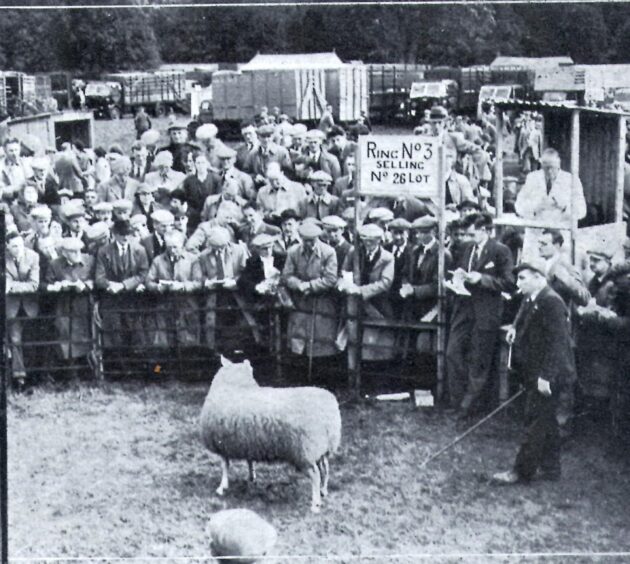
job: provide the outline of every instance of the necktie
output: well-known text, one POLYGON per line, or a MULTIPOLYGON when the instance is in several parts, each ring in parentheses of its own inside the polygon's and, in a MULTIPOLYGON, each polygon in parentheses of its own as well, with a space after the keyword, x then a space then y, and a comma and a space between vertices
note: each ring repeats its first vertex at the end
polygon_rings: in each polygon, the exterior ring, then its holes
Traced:
POLYGON ((424 245, 420 245, 419 248, 419 252, 417 264, 417 268, 419 268, 423 261, 425 256, 426 251, 426 247, 424 245))
POLYGON ((546 179, 546 183, 547 195, 549 195, 552 188, 552 181, 551 177, 547 177, 546 179))
POLYGON ((478 257, 478 253, 479 249, 477 245, 475 245, 471 254, 469 263, 468 268, 468 272, 471 272, 476 264, 478 257))
POLYGON ((223 255, 221 251, 216 251, 215 254, 217 274, 216 278, 219 280, 223 280, 225 277, 225 270, 223 258, 223 255))

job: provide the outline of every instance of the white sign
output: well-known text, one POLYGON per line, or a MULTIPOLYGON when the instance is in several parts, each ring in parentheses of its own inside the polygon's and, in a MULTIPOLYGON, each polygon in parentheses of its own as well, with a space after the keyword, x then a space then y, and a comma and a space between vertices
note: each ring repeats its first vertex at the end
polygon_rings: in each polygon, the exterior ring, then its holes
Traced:
POLYGON ((438 152, 439 142, 437 137, 410 135, 405 136, 383 135, 359 136, 359 158, 358 162, 359 190, 361 194, 395 197, 407 195, 425 198, 438 198, 438 152))

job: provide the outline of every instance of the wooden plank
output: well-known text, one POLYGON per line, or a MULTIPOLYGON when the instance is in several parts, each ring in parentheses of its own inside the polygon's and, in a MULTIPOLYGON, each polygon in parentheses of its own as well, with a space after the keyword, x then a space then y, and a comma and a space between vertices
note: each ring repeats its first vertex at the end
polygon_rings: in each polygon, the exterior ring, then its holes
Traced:
POLYGON ((445 200, 444 149, 443 145, 438 148, 438 203, 439 209, 438 220, 438 312, 437 319, 438 323, 437 336, 437 384, 436 395, 439 402, 444 398, 445 364, 446 333, 444 325, 445 323, 445 291, 444 285, 445 277, 445 235, 446 231, 445 200))
POLYGON ((503 169, 503 149, 504 141, 503 137, 504 125, 504 115, 502 109, 497 109, 497 125, 496 130, 497 132, 496 145, 495 175, 494 192, 495 216, 500 217, 503 213, 503 194, 504 190, 503 169))

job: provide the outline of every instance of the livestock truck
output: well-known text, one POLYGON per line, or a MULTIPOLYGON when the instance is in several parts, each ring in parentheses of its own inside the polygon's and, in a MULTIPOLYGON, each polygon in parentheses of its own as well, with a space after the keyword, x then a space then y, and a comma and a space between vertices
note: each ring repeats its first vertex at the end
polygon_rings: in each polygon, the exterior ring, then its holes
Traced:
POLYGON ((130 72, 106 74, 102 75, 100 80, 88 80, 85 89, 85 100, 86 106, 94 111, 95 116, 116 119, 127 113, 135 113, 141 105, 156 117, 164 115, 169 108, 181 111, 186 111, 187 102, 187 85, 185 71, 158 71, 156 72, 130 72))
POLYGON ((259 55, 236 71, 217 71, 212 78, 212 111, 214 122, 221 130, 236 131, 242 120, 252 119, 260 113, 262 106, 271 111, 275 108, 295 120, 313 125, 317 124, 328 105, 332 105, 335 122, 349 123, 358 119, 362 112, 368 112, 368 82, 366 66, 362 64, 345 64, 334 54, 293 55, 259 55))

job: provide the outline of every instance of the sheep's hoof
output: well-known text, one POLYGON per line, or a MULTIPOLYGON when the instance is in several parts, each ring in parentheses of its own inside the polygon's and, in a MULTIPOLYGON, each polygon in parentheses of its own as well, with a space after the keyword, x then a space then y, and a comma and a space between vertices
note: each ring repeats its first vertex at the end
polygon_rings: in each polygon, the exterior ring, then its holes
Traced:
POLYGON ((320 493, 322 497, 326 497, 328 494, 328 490, 326 489, 322 489, 321 488, 320 493))
POLYGON ((220 496, 223 496, 225 491, 225 489, 221 486, 216 489, 216 494, 220 496))
POLYGON ((321 512, 321 505, 312 505, 311 508, 311 512, 317 514, 321 512))

